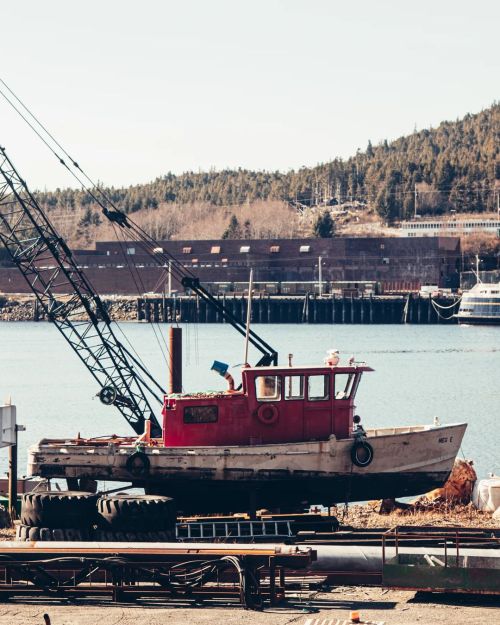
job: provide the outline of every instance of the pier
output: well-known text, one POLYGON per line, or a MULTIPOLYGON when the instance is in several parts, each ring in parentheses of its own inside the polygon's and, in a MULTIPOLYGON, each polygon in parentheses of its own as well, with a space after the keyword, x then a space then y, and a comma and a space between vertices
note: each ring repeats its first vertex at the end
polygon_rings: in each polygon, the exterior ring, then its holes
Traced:
MULTIPOLYGON (((452 314, 457 311, 459 303, 458 298, 433 298, 416 294, 409 294, 402 296, 366 296, 362 297, 344 296, 319 296, 314 293, 303 296, 288 297, 264 295, 254 296, 252 303, 252 319, 254 323, 277 324, 291 323, 296 324, 440 324, 457 323, 452 314)), ((201 323, 223 323, 224 319, 220 313, 197 296, 179 296, 175 297, 158 297, 138 298, 137 303, 137 320, 154 323, 168 322, 201 323)), ((222 295, 217 298, 229 313, 242 319, 246 317, 247 296, 236 295, 222 295)))

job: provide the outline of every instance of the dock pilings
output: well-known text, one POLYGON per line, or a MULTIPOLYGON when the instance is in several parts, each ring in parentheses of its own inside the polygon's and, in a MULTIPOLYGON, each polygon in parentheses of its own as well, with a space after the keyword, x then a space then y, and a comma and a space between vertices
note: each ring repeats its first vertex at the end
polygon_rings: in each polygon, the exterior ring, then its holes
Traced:
MULTIPOLYGON (((402 296, 379 296, 369 295, 360 297, 335 295, 326 297, 313 294, 302 296, 279 296, 259 295, 252 300, 252 319, 254 323, 273 324, 399 324, 403 323, 418 324, 457 323, 452 314, 458 311, 458 298, 455 307, 443 309, 453 303, 449 298, 433 298, 416 294, 409 294, 402 296)), ((137 303, 137 320, 154 323, 165 322, 204 323, 208 324, 224 322, 222 314, 198 296, 179 296, 175 297, 158 297, 138 298, 137 303)), ((246 314, 247 298, 243 295, 230 295, 224 294, 216 297, 231 314, 244 320, 246 314)))

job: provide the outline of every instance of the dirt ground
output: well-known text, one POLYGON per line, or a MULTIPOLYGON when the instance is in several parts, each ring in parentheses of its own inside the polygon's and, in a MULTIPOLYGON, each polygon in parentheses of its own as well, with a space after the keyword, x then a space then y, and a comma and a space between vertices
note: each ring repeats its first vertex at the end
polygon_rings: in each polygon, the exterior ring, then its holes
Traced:
POLYGON ((260 612, 249 611, 236 607, 211 607, 197 608, 166 606, 159 605, 156 600, 149 604, 119 605, 81 601, 70 604, 43 601, 22 603, 17 600, 0 604, 0 623, 8 625, 44 625, 43 614, 49 614, 51 625, 172 625, 182 624, 201 625, 210 623, 230 625, 286 625, 332 625, 349 623, 351 609, 360 611, 361 622, 382 623, 386 625, 493 625, 500 622, 500 597, 495 601, 483 597, 473 598, 454 595, 439 595, 385 590, 378 588, 361 588, 341 587, 327 593, 306 593, 287 608, 267 608, 260 612))

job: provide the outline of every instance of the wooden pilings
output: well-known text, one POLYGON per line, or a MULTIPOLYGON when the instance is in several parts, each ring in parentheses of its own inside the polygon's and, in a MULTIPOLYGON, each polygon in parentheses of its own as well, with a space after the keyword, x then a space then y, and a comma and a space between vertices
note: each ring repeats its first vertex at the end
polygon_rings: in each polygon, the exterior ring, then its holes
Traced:
MULTIPOLYGON (((400 296, 369 296, 359 297, 334 295, 329 297, 319 297, 313 293, 305 296, 273 297, 268 295, 255 297, 252 302, 252 318, 254 323, 272 324, 276 323, 337 324, 398 324, 402 323, 417 324, 457 323, 450 315, 458 310, 458 300, 455 308, 446 308, 438 314, 439 306, 449 306, 452 302, 448 299, 433 298, 416 294, 400 296)), ((224 322, 222 315, 205 301, 195 296, 172 297, 138 298, 137 317, 140 321, 154 322, 218 323, 224 322)), ((246 312, 246 296, 225 295, 219 297, 220 301, 229 312, 243 320, 246 312)))

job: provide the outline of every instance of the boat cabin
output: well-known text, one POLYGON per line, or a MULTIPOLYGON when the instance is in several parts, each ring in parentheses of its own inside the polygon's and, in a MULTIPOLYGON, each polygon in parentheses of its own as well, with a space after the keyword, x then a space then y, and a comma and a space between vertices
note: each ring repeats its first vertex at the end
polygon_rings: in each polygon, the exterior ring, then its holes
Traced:
POLYGON ((302 367, 294 366, 246 367, 242 369, 242 389, 221 392, 166 395, 164 403, 163 416, 163 437, 165 446, 190 446, 252 445, 320 440, 327 440, 332 434, 341 439, 352 436, 355 398, 362 374, 373 369, 363 364, 348 366, 314 366, 302 367))

